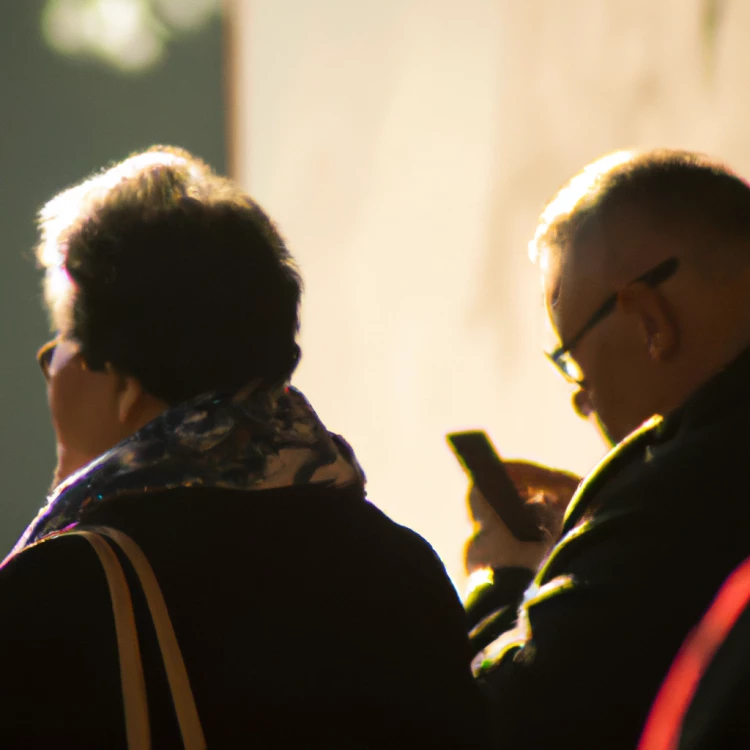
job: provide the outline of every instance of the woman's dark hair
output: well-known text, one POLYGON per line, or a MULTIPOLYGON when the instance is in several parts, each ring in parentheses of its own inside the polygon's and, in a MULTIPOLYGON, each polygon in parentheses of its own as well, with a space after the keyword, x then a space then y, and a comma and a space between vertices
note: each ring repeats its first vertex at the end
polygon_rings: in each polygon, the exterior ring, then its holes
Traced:
POLYGON ((153 147, 60 194, 46 205, 40 216, 42 240, 37 255, 47 269, 46 296, 55 325, 80 342, 85 363, 96 371, 107 364, 138 379, 149 393, 173 404, 212 390, 228 391, 258 378, 268 387, 286 382, 294 370, 300 354, 296 341, 302 280, 281 236, 263 210, 231 181, 212 172, 208 166, 185 151, 168 147, 153 147), (63 272, 72 282, 72 294, 63 324, 55 279, 63 272))

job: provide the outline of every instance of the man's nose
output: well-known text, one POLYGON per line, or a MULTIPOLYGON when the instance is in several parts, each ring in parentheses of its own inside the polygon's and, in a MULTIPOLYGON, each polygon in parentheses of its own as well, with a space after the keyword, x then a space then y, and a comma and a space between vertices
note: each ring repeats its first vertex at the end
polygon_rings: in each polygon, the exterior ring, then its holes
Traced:
POLYGON ((585 419, 591 416, 594 410, 586 389, 579 389, 572 395, 572 402, 573 408, 577 415, 585 419))

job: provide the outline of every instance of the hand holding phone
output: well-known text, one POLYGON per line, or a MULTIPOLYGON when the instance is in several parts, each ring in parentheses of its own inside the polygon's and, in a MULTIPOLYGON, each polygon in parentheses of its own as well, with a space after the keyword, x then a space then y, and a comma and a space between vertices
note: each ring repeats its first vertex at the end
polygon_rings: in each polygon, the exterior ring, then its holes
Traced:
POLYGON ((547 538, 534 507, 526 504, 507 472, 488 436, 484 431, 469 431, 448 434, 446 438, 451 448, 474 484, 514 537, 520 541, 539 542, 547 538))

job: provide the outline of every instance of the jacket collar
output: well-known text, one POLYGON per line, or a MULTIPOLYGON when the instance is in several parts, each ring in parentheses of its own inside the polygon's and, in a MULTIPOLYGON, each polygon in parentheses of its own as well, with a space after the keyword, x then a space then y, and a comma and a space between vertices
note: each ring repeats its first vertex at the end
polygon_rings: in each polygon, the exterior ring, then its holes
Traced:
POLYGON ((710 423, 724 416, 727 411, 736 409, 741 403, 750 400, 750 348, 747 348, 734 360, 715 375, 695 392, 681 407, 664 419, 657 432, 658 442, 665 442, 672 439, 676 435, 710 423))
POLYGON ((648 420, 608 452, 605 456, 585 478, 572 498, 565 515, 562 533, 565 535, 578 524, 583 516, 589 508, 594 497, 621 469, 630 464, 642 454, 646 446, 661 427, 664 419, 657 415, 648 420))
POLYGON ((572 499, 565 516, 563 534, 566 534, 576 526, 590 509, 595 495, 623 468, 642 458, 647 450, 657 452, 660 446, 665 446, 684 433, 712 422, 724 416, 728 410, 736 409, 739 404, 750 400, 750 348, 748 348, 695 392, 680 408, 665 418, 655 416, 648 420, 611 450, 584 480, 572 499))

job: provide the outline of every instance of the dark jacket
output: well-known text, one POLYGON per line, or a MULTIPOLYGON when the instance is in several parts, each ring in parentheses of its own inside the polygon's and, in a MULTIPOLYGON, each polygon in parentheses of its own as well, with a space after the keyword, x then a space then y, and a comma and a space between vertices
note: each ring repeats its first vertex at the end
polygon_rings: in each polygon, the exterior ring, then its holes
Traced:
MULTIPOLYGON (((479 678, 492 708, 496 746, 515 750, 568 747, 580 750, 634 748, 655 695, 680 645, 706 609, 723 580, 750 552, 750 492, 746 483, 750 457, 750 355, 748 351, 693 396, 676 414, 645 427, 614 450, 576 494, 559 541, 525 596, 516 629, 489 646, 479 678)), ((507 627, 512 619, 512 607, 497 617, 507 627)))
MULTIPOLYGON (((395 524, 362 497, 362 489, 324 489, 308 486, 250 492, 216 489, 181 489, 111 500, 89 514, 88 523, 114 526, 132 536, 148 556, 161 585, 184 656, 209 748, 461 748, 482 746, 483 713, 469 666, 470 657, 464 613, 444 569, 430 546, 414 532, 395 524)), ((53 538, 19 554, 0 573, 0 663, 3 677, 0 699, 0 743, 2 747, 124 748, 124 728, 113 618, 104 576, 94 552, 82 538, 53 538)), ((152 630, 145 621, 140 592, 133 597, 139 624, 156 748, 181 747, 152 630)))

